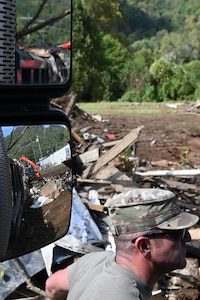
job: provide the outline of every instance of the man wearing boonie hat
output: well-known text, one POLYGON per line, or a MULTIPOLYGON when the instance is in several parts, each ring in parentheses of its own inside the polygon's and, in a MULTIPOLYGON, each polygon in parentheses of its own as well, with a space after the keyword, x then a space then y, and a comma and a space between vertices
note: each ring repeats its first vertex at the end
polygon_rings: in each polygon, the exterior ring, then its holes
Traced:
POLYGON ((87 254, 71 265, 51 275, 46 282, 46 293, 50 300, 65 300, 131 300, 135 299, 146 300, 151 299, 152 294, 152 290, 155 284, 164 274, 176 269, 181 269, 185 267, 186 263, 186 243, 192 239, 187 229, 196 224, 199 219, 196 215, 181 211, 173 192, 161 189, 139 189, 135 188, 115 196, 106 203, 105 207, 110 217, 110 229, 113 235, 116 246, 116 251, 101 251, 87 254))

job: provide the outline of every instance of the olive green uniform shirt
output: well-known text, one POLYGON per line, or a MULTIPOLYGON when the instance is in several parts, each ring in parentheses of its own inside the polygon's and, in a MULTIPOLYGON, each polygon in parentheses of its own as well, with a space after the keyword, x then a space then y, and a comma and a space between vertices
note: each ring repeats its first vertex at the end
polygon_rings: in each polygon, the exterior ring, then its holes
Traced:
POLYGON ((137 300, 146 300, 151 299, 151 290, 149 286, 129 270, 121 266, 115 262, 115 254, 110 251, 101 251, 99 252, 93 252, 85 255, 73 264, 70 266, 68 276, 70 288, 67 298, 67 300, 137 300))

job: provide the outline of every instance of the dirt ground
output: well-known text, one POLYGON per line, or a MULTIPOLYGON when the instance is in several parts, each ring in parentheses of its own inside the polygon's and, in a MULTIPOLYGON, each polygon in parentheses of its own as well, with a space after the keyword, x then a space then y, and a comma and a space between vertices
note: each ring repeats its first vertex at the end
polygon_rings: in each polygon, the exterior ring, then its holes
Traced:
MULTIPOLYGON (((113 134, 116 139, 121 139, 133 129, 142 125, 144 126, 136 143, 135 150, 135 154, 140 161, 147 161, 151 162, 163 160, 180 163, 185 168, 198 168, 200 165, 200 125, 200 110, 192 108, 190 104, 184 104, 176 110, 173 114, 153 113, 139 115, 139 114, 122 116, 116 115, 101 115, 103 121, 99 122, 90 120, 90 116, 83 118, 83 114, 76 110, 76 114, 73 117, 72 122, 78 131, 82 128, 90 125, 91 127, 88 131, 89 133, 98 135, 108 141, 107 134, 113 134)), ((161 106, 161 105, 157 109, 158 112, 161 106)), ((144 104, 141 108, 144 109, 144 104)))

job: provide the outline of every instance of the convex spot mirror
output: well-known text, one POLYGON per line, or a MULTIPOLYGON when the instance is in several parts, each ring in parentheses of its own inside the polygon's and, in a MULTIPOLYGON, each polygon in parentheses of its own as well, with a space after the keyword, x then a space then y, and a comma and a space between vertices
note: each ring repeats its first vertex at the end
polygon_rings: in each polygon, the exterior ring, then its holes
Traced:
POLYGON ((70 221, 72 198, 72 169, 70 139, 70 130, 66 125, 45 123, 37 125, 2 126, 0 132, 0 193, 1 197, 0 208, 0 261, 8 259, 25 254, 40 248, 60 238, 66 234, 68 230, 70 221))
POLYGON ((36 94, 54 96, 61 94, 68 90, 70 85, 71 73, 71 4, 71 0, 61 0, 57 1, 53 0, 9 0, 2 0, 0 4, 0 28, 2 33, 0 36, 1 47, 0 52, 0 63, 1 67, 0 74, 0 89, 14 96, 16 91, 23 96, 23 91, 33 89, 36 94))

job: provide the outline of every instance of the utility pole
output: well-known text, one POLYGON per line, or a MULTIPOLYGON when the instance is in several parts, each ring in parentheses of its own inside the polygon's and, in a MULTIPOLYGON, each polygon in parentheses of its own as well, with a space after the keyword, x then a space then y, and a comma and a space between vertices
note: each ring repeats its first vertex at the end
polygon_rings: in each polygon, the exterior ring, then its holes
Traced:
MULTIPOLYGON (((25 20, 27 20, 29 22, 31 19, 29 12, 28 11, 28 16, 26 17, 20 17, 20 19, 25 20)), ((30 34, 27 35, 28 44, 30 47, 30 34)))
POLYGON ((41 159, 43 156, 40 143, 38 135, 36 135, 36 141, 38 144, 38 145, 40 156, 41 159))
POLYGON ((33 141, 30 139, 32 151, 33 151, 34 159, 35 163, 36 162, 36 158, 35 151, 33 145, 33 141))

